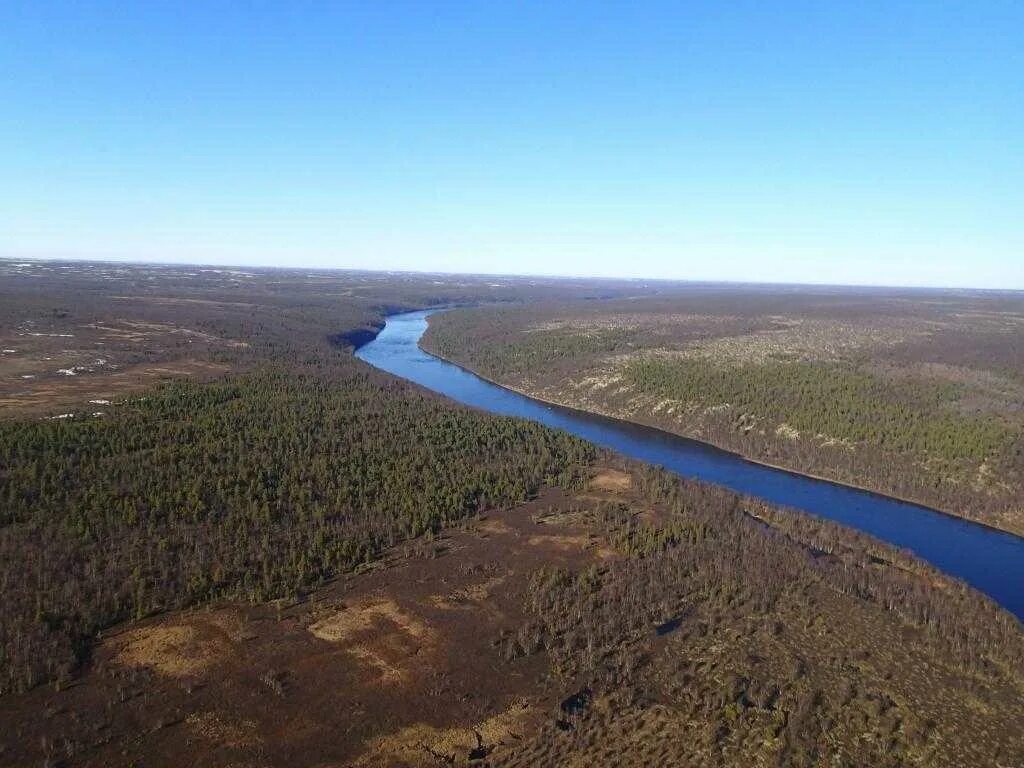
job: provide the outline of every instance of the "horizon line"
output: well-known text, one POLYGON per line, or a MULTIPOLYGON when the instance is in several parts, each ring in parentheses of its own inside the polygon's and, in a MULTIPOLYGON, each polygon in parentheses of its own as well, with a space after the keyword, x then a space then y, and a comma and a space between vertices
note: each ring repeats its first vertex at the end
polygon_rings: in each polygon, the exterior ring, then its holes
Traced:
POLYGON ((566 273, 466 272, 420 269, 399 269, 334 266, 288 266, 235 263, 225 264, 183 261, 179 262, 140 258, 53 256, 15 256, 0 254, 0 262, 42 262, 79 264, 111 264, 175 268, 271 270, 290 272, 345 272, 379 274, 513 279, 580 280, 641 283, 650 282, 703 285, 862 289, 876 289, 951 292, 961 291, 995 293, 1024 293, 1024 287, 999 287, 914 284, 860 283, 835 283, 811 280, 804 282, 756 280, 734 280, 726 279, 612 275, 593 275, 566 273))

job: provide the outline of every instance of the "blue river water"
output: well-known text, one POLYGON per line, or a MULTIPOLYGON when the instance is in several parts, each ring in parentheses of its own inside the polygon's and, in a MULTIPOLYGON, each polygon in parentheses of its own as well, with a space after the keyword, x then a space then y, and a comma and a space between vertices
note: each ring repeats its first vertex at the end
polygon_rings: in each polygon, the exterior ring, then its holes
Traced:
POLYGON ((357 357, 378 368, 414 382, 464 404, 498 414, 528 419, 561 429, 626 456, 663 467, 682 476, 699 479, 835 521, 911 551, 946 572, 984 592, 1024 622, 1024 539, 902 501, 750 462, 734 454, 663 431, 543 403, 501 387, 419 349, 418 342, 425 331, 430 310, 391 315, 379 335, 356 352, 357 357))

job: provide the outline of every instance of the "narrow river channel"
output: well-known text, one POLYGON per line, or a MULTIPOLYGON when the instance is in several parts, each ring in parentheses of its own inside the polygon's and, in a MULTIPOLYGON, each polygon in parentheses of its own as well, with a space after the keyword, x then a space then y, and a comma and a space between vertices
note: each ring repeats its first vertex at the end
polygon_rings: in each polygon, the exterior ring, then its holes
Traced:
POLYGON ((557 428, 629 457, 663 467, 682 476, 702 480, 842 523, 913 552, 942 570, 961 579, 987 594, 1024 622, 1024 539, 906 502, 746 461, 737 455, 691 440, 646 427, 543 403, 488 382, 471 373, 422 351, 417 344, 425 331, 430 310, 389 316, 379 336, 356 351, 356 356, 371 365, 421 385, 467 405, 498 414, 529 419, 557 428))

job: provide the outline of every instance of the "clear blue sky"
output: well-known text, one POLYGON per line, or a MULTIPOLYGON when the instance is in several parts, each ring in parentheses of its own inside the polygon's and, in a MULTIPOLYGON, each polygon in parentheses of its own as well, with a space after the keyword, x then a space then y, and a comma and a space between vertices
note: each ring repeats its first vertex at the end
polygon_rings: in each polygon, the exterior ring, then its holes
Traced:
POLYGON ((0 255, 459 271, 1024 288, 1024 2, 709 2, 705 3, 411 2, 315 3, 215 2, 63 3, 27 1, 0 4, 0 255))

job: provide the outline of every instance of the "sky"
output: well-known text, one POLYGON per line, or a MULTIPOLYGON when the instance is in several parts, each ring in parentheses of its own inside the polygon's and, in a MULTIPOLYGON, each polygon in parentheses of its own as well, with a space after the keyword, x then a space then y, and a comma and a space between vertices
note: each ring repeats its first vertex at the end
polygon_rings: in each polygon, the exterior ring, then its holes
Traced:
POLYGON ((1024 2, 953 2, 406 2, 35 2, 0 2, 0 256, 519 274, 555 274, 750 281, 1024 288, 1024 2))

